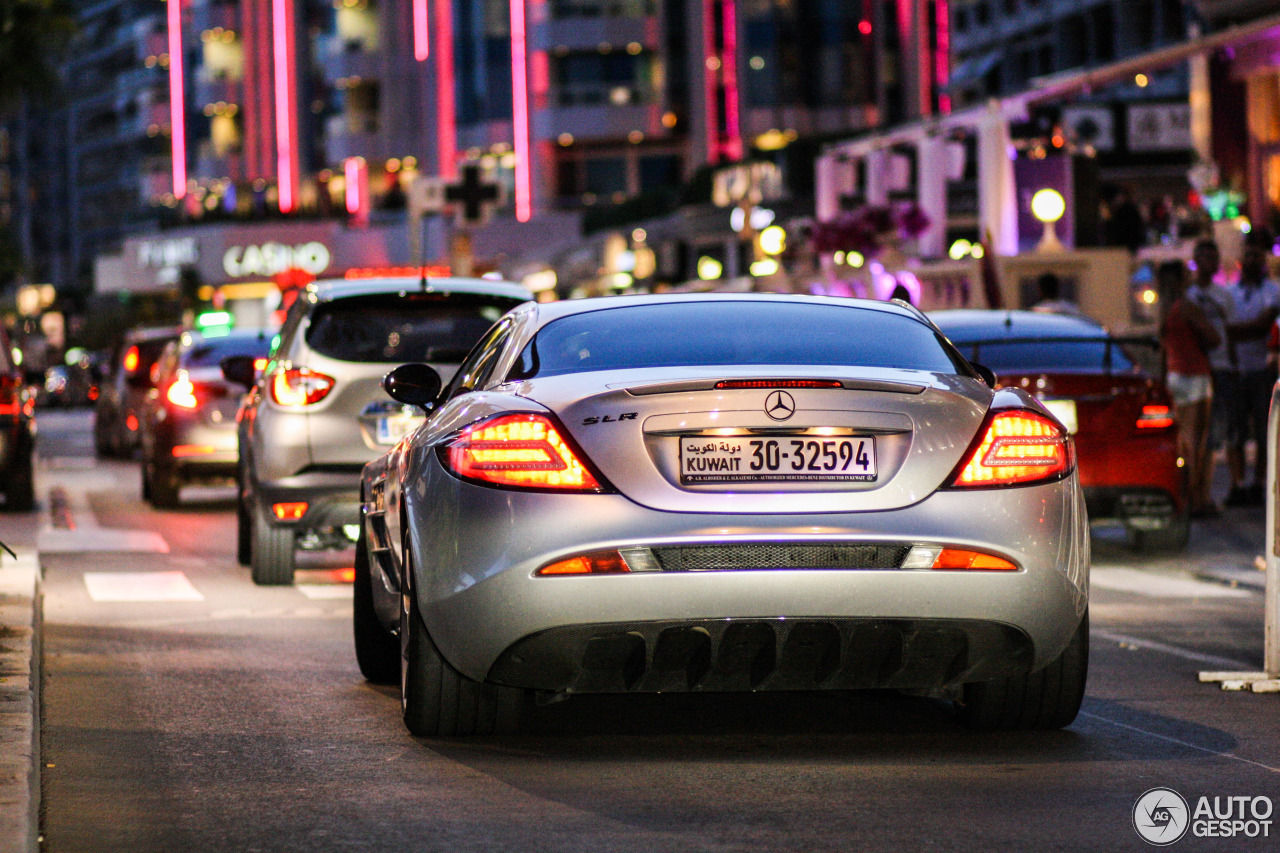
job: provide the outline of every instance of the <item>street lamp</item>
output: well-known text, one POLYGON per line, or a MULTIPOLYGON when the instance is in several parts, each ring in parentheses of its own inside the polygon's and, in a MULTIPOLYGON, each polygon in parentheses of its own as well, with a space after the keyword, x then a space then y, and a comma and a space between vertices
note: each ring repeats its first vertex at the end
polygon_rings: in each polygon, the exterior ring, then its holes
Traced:
POLYGON ((1044 233, 1037 247, 1037 252, 1048 252, 1061 251, 1065 248, 1056 235, 1055 223, 1065 214, 1065 201, 1061 193, 1051 188, 1044 188, 1036 192, 1031 199, 1031 210, 1036 219, 1044 224, 1044 233))

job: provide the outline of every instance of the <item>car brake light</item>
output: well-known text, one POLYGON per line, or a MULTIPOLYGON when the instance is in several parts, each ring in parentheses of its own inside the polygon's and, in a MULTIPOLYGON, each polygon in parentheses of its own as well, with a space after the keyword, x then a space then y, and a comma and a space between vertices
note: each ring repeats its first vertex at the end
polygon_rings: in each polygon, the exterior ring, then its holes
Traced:
POLYGON ((135 345, 129 348, 123 357, 122 365, 125 372, 130 373, 134 372, 138 367, 140 362, 140 353, 138 347, 135 345))
POLYGON ((1140 429, 1159 429, 1171 427, 1175 424, 1169 407, 1164 405, 1144 405, 1141 413, 1136 422, 1136 427, 1140 429))
POLYGON ((783 379, 779 380, 721 380, 716 383, 715 389, 767 389, 790 388, 843 388, 842 382, 838 380, 824 380, 783 379))
POLYGON ((446 465, 458 476, 503 486, 561 490, 602 491, 600 484, 561 435, 548 417, 538 414, 507 414, 469 426, 443 449, 446 465))
POLYGON ((253 366, 256 373, 261 373, 265 368, 268 362, 268 359, 264 357, 254 358, 253 366))
POLYGON ((193 456, 208 455, 216 453, 216 448, 210 445, 177 445, 172 448, 171 455, 175 458, 184 458, 193 456))
POLYGON ((196 409, 200 403, 195 395, 195 386, 188 377, 185 371, 180 371, 178 377, 168 388, 166 392, 166 399, 175 406, 186 409, 196 409))
POLYGON ((301 407, 315 404, 324 399, 334 387, 336 381, 333 377, 302 367, 296 368, 283 368, 276 371, 272 377, 269 386, 270 397, 277 404, 288 407, 301 407))
POLYGON ((986 487, 1033 483, 1059 478, 1072 470, 1072 452, 1068 437, 1058 424, 1032 411, 1013 410, 996 413, 990 420, 980 442, 961 467, 952 484, 956 487, 986 487))

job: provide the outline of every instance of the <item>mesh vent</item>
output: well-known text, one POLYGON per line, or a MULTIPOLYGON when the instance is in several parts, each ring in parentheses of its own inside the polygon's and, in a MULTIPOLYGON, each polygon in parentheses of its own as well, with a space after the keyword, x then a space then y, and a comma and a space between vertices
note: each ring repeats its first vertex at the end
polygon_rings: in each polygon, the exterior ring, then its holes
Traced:
POLYGON ((897 569, 910 549, 909 545, 893 543, 861 544, 833 543, 798 544, 761 543, 751 544, 654 548, 653 552, 665 572, 694 571, 797 569, 897 569))

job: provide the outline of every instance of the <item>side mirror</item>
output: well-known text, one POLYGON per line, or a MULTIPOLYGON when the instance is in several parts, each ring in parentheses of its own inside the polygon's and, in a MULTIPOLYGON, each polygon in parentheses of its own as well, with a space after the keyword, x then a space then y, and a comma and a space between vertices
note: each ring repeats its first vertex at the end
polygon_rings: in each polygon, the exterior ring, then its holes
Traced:
POLYGON ((411 363, 399 366, 387 374, 382 381, 382 387, 396 401, 421 408, 428 412, 436 403, 443 385, 440 374, 428 364, 411 363))
POLYGON ((997 384, 997 378, 995 372, 988 367, 977 363, 971 363, 971 365, 979 375, 979 376, 989 387, 994 389, 997 384))
POLYGON ((254 363, 254 357, 249 355, 232 355, 221 360, 220 365, 224 377, 229 381, 242 385, 247 389, 251 388, 256 384, 257 374, 254 363))

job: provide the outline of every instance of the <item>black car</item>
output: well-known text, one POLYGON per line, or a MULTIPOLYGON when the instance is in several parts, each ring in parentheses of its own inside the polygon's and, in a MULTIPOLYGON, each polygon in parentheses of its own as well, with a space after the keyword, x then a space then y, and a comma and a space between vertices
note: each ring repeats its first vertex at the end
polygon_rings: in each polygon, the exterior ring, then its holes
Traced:
POLYGON ((26 377, 15 360, 12 346, 4 329, 0 326, 0 491, 4 496, 3 511, 26 512, 33 510, 35 501, 33 456, 35 443, 34 399, 26 377))
POLYGON ((275 333, 262 330, 242 330, 215 336, 189 330, 165 347, 152 368, 153 384, 139 411, 142 458, 142 496, 156 507, 176 507, 182 485, 199 482, 234 482, 238 458, 236 419, 244 388, 225 379, 220 364, 225 357, 244 356, 264 365, 275 333))
POLYGON ((151 368, 166 346, 180 337, 181 327, 166 326, 138 328, 127 332, 111 360, 111 374, 102 384, 95 407, 94 441, 97 454, 101 457, 131 457, 140 445, 140 410, 152 385, 150 379, 151 368))

